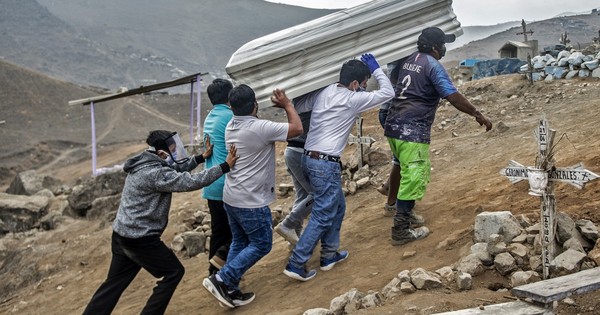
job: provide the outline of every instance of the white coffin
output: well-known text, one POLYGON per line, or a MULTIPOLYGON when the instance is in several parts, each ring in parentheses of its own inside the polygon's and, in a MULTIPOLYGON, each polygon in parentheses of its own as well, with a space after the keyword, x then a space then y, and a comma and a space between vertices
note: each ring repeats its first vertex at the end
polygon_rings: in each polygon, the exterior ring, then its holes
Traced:
POLYGON ((231 57, 226 67, 227 72, 237 85, 245 83, 255 90, 260 107, 273 106, 269 98, 274 88, 284 88, 289 98, 296 97, 338 81, 341 65, 349 59, 358 58, 364 53, 373 53, 381 66, 406 56, 416 50, 417 39, 422 29, 431 26, 436 26, 446 32, 460 36, 463 32, 453 12, 451 0, 375 0, 365 4, 333 13, 250 41, 237 50, 231 57))

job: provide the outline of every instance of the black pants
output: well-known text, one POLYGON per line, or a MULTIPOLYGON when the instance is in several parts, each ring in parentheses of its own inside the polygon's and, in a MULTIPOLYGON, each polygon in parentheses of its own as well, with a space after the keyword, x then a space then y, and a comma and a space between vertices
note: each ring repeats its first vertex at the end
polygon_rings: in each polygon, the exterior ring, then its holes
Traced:
POLYGON ((154 288, 152 294, 140 314, 164 314, 170 300, 178 284, 184 275, 185 269, 173 252, 162 242, 159 236, 151 236, 138 239, 124 238, 113 232, 112 237, 112 258, 107 277, 92 297, 83 314, 111 314, 121 295, 142 268, 157 278, 162 278, 154 288))
MULTIPOLYGON (((211 216, 211 233, 209 253, 208 259, 210 260, 212 257, 216 255, 226 261, 232 239, 232 236, 227 215, 223 205, 223 201, 219 200, 207 200, 209 209, 211 216)), ((209 274, 215 273, 219 270, 210 264, 209 265, 209 274)))

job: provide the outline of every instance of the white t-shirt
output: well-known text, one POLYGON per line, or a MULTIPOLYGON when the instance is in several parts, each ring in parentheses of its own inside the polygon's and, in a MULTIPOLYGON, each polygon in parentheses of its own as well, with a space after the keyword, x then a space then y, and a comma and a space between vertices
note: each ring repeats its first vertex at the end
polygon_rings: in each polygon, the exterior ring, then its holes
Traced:
POLYGON ((278 123, 266 120, 262 120, 252 116, 234 116, 228 124, 225 133, 225 138, 228 149, 232 143, 236 146, 239 158, 231 171, 227 173, 223 193, 223 201, 232 206, 240 208, 258 208, 267 206, 275 200, 275 141, 286 141, 289 127, 288 123, 278 123))
MULTIPOLYGON (((346 144, 351 129, 354 124, 357 115, 378 106, 383 103, 391 99, 395 95, 391 82, 382 70, 379 68, 372 73, 381 89, 370 92, 354 92, 343 86, 338 86, 338 84, 332 84, 317 94, 312 107, 312 111, 310 127, 304 149, 311 151, 316 151, 330 155, 336 156, 340 156, 346 144)), ((299 113, 307 109, 297 107, 299 113)))

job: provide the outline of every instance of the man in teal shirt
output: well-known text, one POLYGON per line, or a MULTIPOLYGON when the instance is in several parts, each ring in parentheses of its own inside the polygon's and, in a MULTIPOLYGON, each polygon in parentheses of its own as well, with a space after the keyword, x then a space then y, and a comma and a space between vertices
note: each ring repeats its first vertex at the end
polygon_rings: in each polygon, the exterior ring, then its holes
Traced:
MULTIPOLYGON (((209 113, 204 122, 204 136, 209 138, 213 146, 213 154, 205 161, 206 169, 224 162, 228 153, 225 142, 225 129, 233 114, 229 106, 229 100, 228 95, 233 87, 232 83, 224 79, 215 79, 207 88, 207 93, 211 102, 214 107, 209 113)), ((209 209, 211 216, 211 232, 209 254, 209 275, 213 274, 223 267, 227 258, 232 237, 227 215, 223 206, 223 189, 225 181, 225 176, 222 176, 212 184, 204 188, 202 193, 202 197, 207 200, 209 209)))

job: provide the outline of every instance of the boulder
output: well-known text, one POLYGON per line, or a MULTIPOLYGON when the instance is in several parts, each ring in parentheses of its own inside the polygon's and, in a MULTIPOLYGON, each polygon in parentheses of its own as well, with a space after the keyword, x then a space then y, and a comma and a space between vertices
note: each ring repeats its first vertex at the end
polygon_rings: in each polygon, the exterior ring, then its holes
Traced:
POLYGON ((521 226, 517 219, 508 211, 502 211, 498 212, 482 212, 476 216, 474 230, 474 242, 488 242, 490 234, 498 234, 503 236, 505 242, 511 242, 513 238, 521 234, 522 230, 521 226))
POLYGON ((49 198, 42 196, 34 196, 16 195, 4 193, 0 193, 0 235, 1 235, 11 232, 21 232, 26 231, 38 226, 40 219, 48 213, 49 198))
POLYGON ((6 193, 17 195, 33 195, 43 189, 47 189, 51 191, 56 195, 61 191, 62 184, 60 180, 50 176, 43 175, 39 175, 33 170, 29 170, 20 173, 15 177, 6 191, 6 193))
POLYGON ((411 274, 411 281, 417 289, 422 290, 427 290, 441 287, 442 283, 438 275, 434 273, 429 272, 422 268, 416 268, 411 274))

